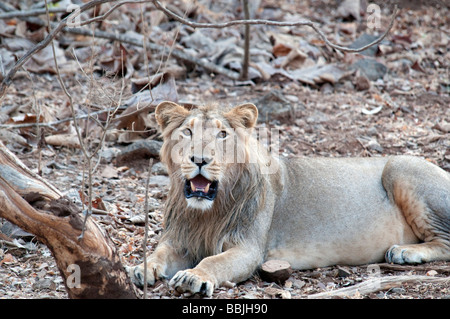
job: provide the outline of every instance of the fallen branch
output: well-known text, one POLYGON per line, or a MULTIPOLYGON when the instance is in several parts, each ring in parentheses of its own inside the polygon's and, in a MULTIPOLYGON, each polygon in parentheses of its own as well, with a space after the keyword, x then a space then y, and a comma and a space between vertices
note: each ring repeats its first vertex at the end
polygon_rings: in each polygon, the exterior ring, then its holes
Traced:
POLYGON ((87 221, 85 235, 83 241, 79 241, 77 237, 81 234, 82 216, 80 210, 70 200, 63 198, 60 192, 53 186, 30 170, 0 142, 0 217, 8 220, 24 230, 33 234, 50 249, 54 257, 70 298, 137 298, 135 289, 121 263, 117 249, 106 233, 95 222, 92 218, 87 221))
POLYGON ((411 266, 413 265, 403 265, 395 264, 383 263, 379 263, 381 264, 377 264, 380 268, 393 271, 410 271, 415 272, 426 271, 435 270, 438 274, 450 273, 450 266, 444 265, 442 266, 430 264, 422 264, 411 266))
POLYGON ((318 33, 322 40, 329 46, 337 50, 348 52, 360 52, 366 50, 366 49, 379 43, 384 39, 391 29, 394 23, 398 10, 397 4, 395 5, 393 13, 390 20, 389 26, 381 36, 372 42, 359 48, 351 48, 334 44, 327 39, 325 35, 314 22, 307 20, 292 22, 283 22, 259 19, 241 20, 237 20, 221 23, 199 23, 190 21, 178 15, 165 7, 157 0, 152 0, 152 2, 156 8, 162 11, 171 18, 181 23, 194 28, 223 28, 238 25, 259 25, 282 26, 294 27, 301 26, 306 26, 311 27, 314 31, 318 33))
MULTIPOLYGON (((3 97, 13 78, 16 73, 31 56, 43 49, 54 39, 59 32, 64 31, 114 40, 143 47, 143 43, 139 41, 120 35, 98 31, 94 32, 79 28, 66 28, 67 23, 83 12, 101 4, 109 2, 114 2, 114 0, 93 0, 80 7, 80 9, 70 14, 58 23, 52 24, 53 30, 47 35, 45 39, 29 50, 25 55, 20 58, 4 78, 0 87, 0 98, 3 97)), ((237 20, 221 23, 198 23, 190 21, 178 15, 165 7, 158 0, 148 0, 152 2, 157 9, 163 11, 167 16, 179 22, 194 28, 223 28, 238 25, 257 25, 288 26, 292 27, 299 26, 308 26, 318 33, 324 42, 331 47, 337 50, 349 52, 360 52, 365 50, 370 47, 379 43, 384 39, 391 29, 398 11, 397 6, 395 6, 388 28, 378 39, 360 48, 350 48, 334 44, 330 42, 316 24, 309 20, 293 22, 283 22, 259 19, 243 20, 237 20)), ((240 75, 235 72, 201 59, 197 59, 179 50, 174 50, 170 53, 176 58, 194 63, 203 67, 211 72, 222 74, 234 80, 240 79, 240 75)), ((151 49, 157 50, 164 53, 168 48, 147 41, 146 46, 151 49)), ((47 23, 37 18, 24 17, 23 19, 27 21, 31 21, 36 24, 46 26, 47 23)), ((113 7, 116 8, 127 3, 141 3, 144 1, 123 1, 118 3, 113 7)), ((98 21, 108 16, 112 12, 112 8, 105 15, 90 20, 93 21, 98 21)), ((89 20, 81 23, 82 24, 89 22, 89 20)), ((3 9, 8 8, 4 4, 3 9)))
POLYGON ((353 286, 311 295, 305 296, 309 299, 324 299, 338 297, 353 297, 359 294, 364 295, 401 286, 407 283, 446 283, 450 282, 450 278, 444 277, 433 277, 420 275, 402 275, 398 276, 393 276, 375 277, 353 286))
MULTIPOLYGON (((20 10, 11 11, 4 13, 0 13, 0 19, 9 19, 18 18, 31 17, 35 17, 41 15, 46 14, 46 9, 36 9, 34 10, 24 10, 20 11, 20 10)), ((54 8, 50 8, 48 9, 50 13, 67 13, 66 9, 54 8)))
MULTIPOLYGON (((250 25, 246 24, 248 25, 245 25, 244 40, 244 56, 242 65, 241 78, 243 80, 248 80, 248 73, 250 57, 250 25)), ((243 5, 244 17, 247 21, 249 19, 250 15, 249 13, 248 0, 243 0, 243 5)))

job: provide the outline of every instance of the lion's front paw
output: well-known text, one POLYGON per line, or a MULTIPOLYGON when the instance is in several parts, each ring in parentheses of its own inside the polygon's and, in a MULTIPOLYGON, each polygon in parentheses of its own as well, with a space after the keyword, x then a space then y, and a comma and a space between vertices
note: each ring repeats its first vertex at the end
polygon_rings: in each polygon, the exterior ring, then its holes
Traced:
MULTIPOLYGON (((154 263, 147 263, 147 285, 153 285, 157 279, 165 279, 166 277, 163 271, 163 267, 161 265, 154 263)), ((144 263, 137 266, 128 268, 128 272, 131 279, 133 283, 137 286, 142 288, 144 285, 144 263)))
POLYGON ((211 296, 216 285, 214 278, 203 271, 198 269, 189 269, 187 270, 179 271, 171 280, 169 284, 174 287, 177 291, 184 292, 188 291, 192 293, 201 293, 206 295, 211 296))

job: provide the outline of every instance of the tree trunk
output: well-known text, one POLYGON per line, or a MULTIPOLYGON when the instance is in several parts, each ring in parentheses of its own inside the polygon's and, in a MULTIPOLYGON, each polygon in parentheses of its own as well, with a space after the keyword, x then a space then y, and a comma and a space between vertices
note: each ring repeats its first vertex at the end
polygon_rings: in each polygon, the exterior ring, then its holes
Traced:
POLYGON ((92 218, 87 219, 85 234, 82 240, 77 239, 81 233, 83 218, 80 209, 69 200, 63 197, 57 189, 39 176, 31 171, 0 142, 0 217, 4 218, 15 224, 26 231, 32 233, 51 250, 63 279, 70 298, 137 298, 136 291, 121 263, 120 258, 113 243, 106 233, 98 226, 92 218))

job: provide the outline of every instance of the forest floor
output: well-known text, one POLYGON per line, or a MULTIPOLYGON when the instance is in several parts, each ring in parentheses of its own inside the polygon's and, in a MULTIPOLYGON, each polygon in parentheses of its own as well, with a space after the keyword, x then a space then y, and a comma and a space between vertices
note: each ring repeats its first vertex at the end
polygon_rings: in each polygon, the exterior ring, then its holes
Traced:
MULTIPOLYGON (((259 126, 278 130, 280 156, 339 157, 372 157, 405 154, 422 157, 450 172, 450 8, 439 1, 431 1, 425 6, 412 1, 397 1, 401 6, 393 28, 383 42, 370 52, 363 54, 341 53, 331 49, 309 28, 252 26, 250 81, 234 81, 220 74, 214 74, 197 65, 153 52, 146 56, 141 48, 97 38, 95 43, 88 37, 61 33, 56 44, 61 74, 74 99, 77 115, 119 105, 118 115, 134 113, 110 124, 93 179, 96 208, 107 212, 92 216, 106 230, 121 253, 124 265, 131 266, 142 262, 143 223, 145 187, 149 154, 156 159, 150 182, 149 196, 150 220, 148 248, 154 250, 162 231, 162 215, 170 182, 165 169, 158 161, 158 156, 139 143, 161 140, 151 111, 139 113, 140 104, 154 106, 158 100, 169 99, 188 104, 216 102, 225 105, 254 102, 263 114, 259 126), (149 103, 149 90, 141 90, 147 79, 147 63, 152 74, 161 74, 152 84, 152 97, 149 103)), ((1 103, 0 140, 30 168, 36 171, 41 167, 42 176, 63 192, 76 197, 83 191, 83 155, 77 144, 73 121, 61 121, 70 117, 67 99, 58 82, 51 52, 43 50, 19 72, 1 103), (37 121, 48 124, 42 131, 45 142, 39 151, 36 126, 18 127, 37 121)), ((0 298, 68 298, 51 252, 31 235, 0 219, 0 298)), ((316 294, 354 287, 374 278, 373 265, 350 266, 340 265, 302 271, 296 270, 284 284, 264 282, 257 274, 244 282, 214 290, 212 299, 259 298, 307 298, 316 294)), ((149 5, 145 15, 152 41, 211 61, 238 72, 242 58, 243 27, 220 29, 191 29, 170 21, 149 5)), ((250 12, 259 18, 280 21, 310 19, 317 22, 331 42, 350 45, 360 38, 364 42, 375 31, 368 29, 364 0, 356 9, 357 19, 350 15, 356 7, 341 8, 333 1, 302 1, 301 6, 289 1, 264 0, 250 12)), ((405 299, 450 298, 450 262, 435 262, 416 266, 375 265, 381 283, 394 280, 378 289, 354 290, 338 298, 405 299), (394 283, 401 276, 423 279, 394 283)), ((45 35, 43 28, 14 19, 0 21, 0 48, 3 65, 7 71, 12 61, 45 35)), ((197 6, 187 6, 188 1, 168 1, 191 19, 199 22, 241 19, 240 1, 198 1, 197 6)), ((122 7, 95 27, 101 30, 115 28, 132 36, 142 31, 139 6, 122 7)), ((98 144, 106 118, 101 116, 98 121, 78 121, 90 149, 98 144)), ((159 281, 148 289, 149 298, 202 298, 198 295, 180 294, 172 290, 165 281, 159 281)), ((392 8, 376 0, 381 9, 381 33, 388 23, 392 8)))

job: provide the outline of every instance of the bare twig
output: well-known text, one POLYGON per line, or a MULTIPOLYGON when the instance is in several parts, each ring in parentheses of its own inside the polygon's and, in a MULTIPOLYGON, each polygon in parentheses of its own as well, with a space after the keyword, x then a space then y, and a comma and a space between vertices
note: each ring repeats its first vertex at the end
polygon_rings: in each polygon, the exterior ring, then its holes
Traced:
MULTIPOLYGON (((73 19, 76 15, 80 13, 90 9, 98 5, 105 3, 114 1, 112 0, 93 0, 81 6, 79 11, 77 10, 73 12, 67 16, 57 24, 53 30, 39 43, 33 47, 17 61, 12 69, 8 73, 3 80, 0 89, 0 99, 4 94, 8 86, 10 85, 15 74, 24 64, 26 62, 35 54, 47 46, 56 36, 60 31, 66 27, 67 23, 73 19)), ((39 19, 35 19, 32 21, 41 20, 39 19)), ((47 26, 47 23, 43 24, 47 26)), ((52 25, 49 22, 48 25, 52 25)), ((49 14, 47 10, 47 15, 49 14)))
MULTIPOLYGON (((102 147, 106 136, 107 130, 112 118, 117 111, 121 103, 124 84, 124 79, 122 79, 122 87, 121 94, 116 106, 113 110, 112 113, 108 110, 107 120, 101 136, 99 145, 92 151, 88 150, 88 146, 83 143, 83 139, 81 135, 81 132, 76 119, 76 113, 74 108, 73 99, 71 95, 68 91, 61 77, 55 51, 54 42, 52 38, 50 41, 52 48, 53 56, 57 78, 64 93, 68 98, 75 129, 77 134, 80 146, 84 156, 84 162, 87 167, 88 183, 88 208, 84 212, 85 215, 79 240, 83 239, 86 227, 86 223, 92 212, 93 188, 92 181, 94 169, 92 161, 94 157, 102 147)), ((47 15, 49 34, 52 33, 49 13, 47 10, 47 15)), ((46 8, 48 8, 47 4, 47 0, 45 0, 46 8)), ((83 171, 83 180, 85 175, 83 171)), ((83 188, 85 184, 83 181, 83 188)))
POLYGON ((379 291, 385 290, 400 286, 406 283, 418 282, 429 283, 446 283, 450 282, 450 278, 444 277, 434 277, 419 275, 401 275, 397 276, 389 276, 372 278, 358 284, 352 286, 315 294, 304 296, 310 299, 323 299, 337 297, 353 297, 359 294, 365 294, 365 295, 379 291))
MULTIPOLYGON (((69 101, 69 105, 71 110, 72 117, 75 118, 76 116, 73 103, 73 99, 71 95, 68 91, 62 79, 59 71, 59 67, 58 62, 56 56, 56 52, 53 37, 50 42, 52 48, 53 58, 55 64, 55 68, 58 80, 63 91, 69 101)), ((93 198, 92 197, 92 183, 91 164, 90 157, 86 148, 83 142, 78 124, 76 120, 74 120, 74 126, 79 140, 80 148, 81 148, 88 166, 88 178, 89 186, 88 195, 89 199, 93 198)), ((90 200, 88 202, 88 209, 85 213, 85 218, 83 224, 81 235, 79 237, 80 241, 84 236, 87 219, 92 211, 92 201, 90 200)), ((50 15, 48 9, 47 0, 45 0, 46 9, 47 9, 46 16, 47 14, 48 28, 49 34, 52 34, 51 30, 50 15)), ((83 181, 83 185, 85 184, 83 181)))
MULTIPOLYGON (((318 33, 324 42, 331 47, 337 50, 349 52, 360 52, 365 50, 370 47, 379 43, 384 39, 393 26, 398 9, 395 7, 387 30, 376 40, 360 48, 350 48, 334 44, 330 42, 316 24, 309 20, 305 20, 294 22, 283 22, 259 19, 243 20, 237 20, 221 23, 198 23, 190 21, 178 15, 165 7, 158 0, 148 0, 152 2, 157 9, 162 11, 171 18, 179 22, 194 28, 223 28, 236 25, 257 25, 288 26, 292 27, 299 26, 308 26, 318 33)), ((3 97, 15 74, 32 55, 46 47, 57 34, 62 31, 67 31, 72 33, 88 35, 93 35, 91 31, 79 28, 66 28, 68 21, 72 21, 75 16, 98 5, 110 2, 114 2, 114 0, 93 0, 81 6, 79 10, 74 11, 57 24, 44 40, 29 50, 25 55, 20 58, 4 78, 0 87, 0 98, 3 97)), ((199 65, 212 72, 222 74, 237 81, 241 76, 235 72, 209 62, 195 58, 179 50, 173 50, 172 55, 179 59, 186 60, 199 65)), ((96 31, 94 36, 123 42, 142 47, 142 42, 130 39, 122 35, 118 35, 106 32, 96 31)), ((165 53, 166 48, 150 42, 145 42, 148 48, 160 51, 165 53)), ((114 6, 116 8, 125 3, 140 3, 143 1, 122 1, 114 6)), ((28 17, 23 19, 32 19, 33 23, 42 24, 42 20, 28 17)), ((112 12, 110 9, 103 17, 104 18, 112 12)))
MULTIPOLYGON (((244 42, 244 56, 242 65, 241 78, 243 80, 248 80, 248 73, 250 54, 250 25, 245 25, 244 42)), ((243 0, 243 5, 244 17, 246 21, 250 18, 248 4, 248 0, 243 0)))
POLYGON ((142 245, 143 245, 143 249, 144 271, 144 285, 143 290, 144 294, 143 298, 147 300, 147 263, 145 262, 147 259, 147 252, 148 230, 149 225, 148 208, 149 186, 150 181, 151 173, 153 165, 153 159, 151 158, 150 157, 148 169, 148 174, 146 183, 145 194, 144 210, 145 218, 145 224, 144 239, 142 245))
MULTIPOLYGON (((89 118, 93 118, 96 114, 97 115, 108 112, 114 111, 117 107, 111 107, 113 108, 109 108, 102 110, 97 111, 89 114, 85 114, 76 116, 75 118, 71 116, 72 117, 65 118, 60 120, 43 123, 39 123, 40 128, 41 127, 45 127, 55 129, 53 126, 67 122, 71 122, 71 121, 89 118)), ((19 124, 0 124, 0 128, 24 128, 36 126, 36 123, 23 123, 19 124)), ((122 117, 116 117, 111 121, 116 121, 122 119, 122 118, 128 116, 126 115, 122 117)))
POLYGON ((107 12, 102 15, 96 17, 80 22, 80 26, 83 26, 89 24, 93 22, 103 21, 105 19, 118 8, 123 5, 127 4, 131 4, 144 3, 149 1, 147 0, 137 0, 133 1, 122 1, 110 8, 107 12))
MULTIPOLYGON (((17 18, 32 17, 41 15, 46 14, 46 9, 37 9, 33 10, 19 10, 11 11, 3 13, 0 13, 0 19, 10 19, 17 18)), ((66 9, 56 8, 49 8, 49 13, 67 13, 66 9)))
POLYGON ((283 22, 259 19, 243 20, 236 20, 220 23, 199 23, 190 21, 181 17, 172 11, 163 6, 158 0, 152 0, 152 1, 156 8, 160 10, 173 19, 179 22, 194 28, 223 28, 238 25, 260 25, 283 26, 295 27, 298 26, 308 26, 318 33, 319 35, 326 44, 335 49, 348 52, 360 52, 365 50, 370 47, 379 43, 384 39, 391 29, 394 23, 398 10, 397 4, 395 5, 393 13, 391 17, 389 25, 385 32, 377 39, 370 43, 360 48, 351 48, 334 44, 327 39, 324 33, 320 30, 318 25, 309 20, 305 20, 293 22, 283 22))

